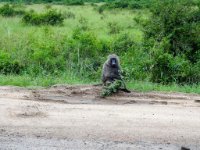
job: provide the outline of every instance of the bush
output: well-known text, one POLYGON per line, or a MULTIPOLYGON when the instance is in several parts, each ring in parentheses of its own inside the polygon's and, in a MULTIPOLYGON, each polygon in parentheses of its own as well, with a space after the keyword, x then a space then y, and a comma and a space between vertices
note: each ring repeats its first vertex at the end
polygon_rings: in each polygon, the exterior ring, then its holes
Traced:
POLYGON ((135 44, 135 43, 131 37, 127 34, 121 34, 116 38, 115 38, 113 43, 112 44, 112 48, 113 52, 119 55, 129 51, 135 44))
POLYGON ((53 9, 49 10, 46 13, 42 14, 36 14, 36 13, 32 11, 33 12, 29 12, 24 15, 22 19, 22 22, 26 24, 37 25, 62 25, 64 20, 64 18, 62 14, 53 9))
POLYGON ((0 9, 0 13, 1 15, 6 17, 10 17, 18 15, 22 15, 26 12, 23 10, 17 10, 12 6, 8 5, 10 4, 7 4, 3 5, 0 9))
POLYGON ((84 5, 84 1, 82 0, 66 0, 65 3, 65 4, 70 5, 84 5))
POLYGON ((140 9, 147 8, 151 7, 151 6, 154 1, 152 0, 114 0, 116 1, 112 1, 108 2, 101 6, 100 6, 99 10, 101 8, 102 10, 107 9, 114 9, 118 8, 123 9, 140 9))
MULTIPOLYGON (((152 73, 152 80, 156 82, 168 83, 171 82, 183 83, 185 82, 190 83, 199 82, 200 78, 198 78, 192 75, 193 68, 188 70, 189 67, 197 66, 200 61, 200 17, 200 8, 196 3, 192 3, 188 0, 176 0, 178 1, 170 0, 164 0, 157 3, 152 11, 152 16, 149 21, 145 27, 145 35, 146 43, 150 49, 150 54, 154 61, 152 73)), ((196 72, 199 72, 200 68, 196 68, 196 72)))
POLYGON ((186 60, 183 57, 179 56, 174 57, 173 55, 166 53, 164 53, 155 58, 155 63, 152 69, 152 76, 153 76, 152 80, 155 82, 162 83, 169 83, 171 82, 182 83, 186 81, 189 74, 190 68, 190 63, 186 60))
POLYGON ((0 73, 3 74, 19 74, 24 68, 24 66, 20 64, 17 60, 13 60, 9 54, 2 51, 0 51, 1 52, 0 59, 0 73))

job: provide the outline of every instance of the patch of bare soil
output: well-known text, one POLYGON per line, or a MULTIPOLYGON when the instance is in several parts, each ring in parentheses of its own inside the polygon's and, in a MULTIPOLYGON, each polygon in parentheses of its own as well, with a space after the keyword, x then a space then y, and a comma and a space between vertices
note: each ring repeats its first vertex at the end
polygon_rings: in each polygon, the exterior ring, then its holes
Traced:
POLYGON ((144 93, 133 91, 131 93, 119 92, 119 93, 109 97, 105 98, 100 98, 100 93, 103 87, 99 86, 85 85, 76 86, 56 85, 47 89, 43 89, 37 90, 32 91, 32 96, 29 98, 34 99, 40 101, 45 101, 62 103, 73 104, 102 104, 106 105, 111 104, 123 105, 128 104, 156 104, 169 105, 167 104, 176 105, 198 106, 200 105, 197 104, 200 100, 200 95, 194 94, 173 93, 161 92, 148 92, 144 93))
POLYGON ((101 86, 85 85, 78 85, 74 86, 68 85, 56 85, 48 88, 28 89, 10 86, 6 86, 0 87, 0 145, 1 149, 89 149, 169 149, 176 150, 182 147, 193 149, 200 149, 200 95, 196 94, 170 93, 164 92, 148 92, 144 93, 133 91, 129 93, 120 92, 112 96, 105 98, 100 98, 101 86))

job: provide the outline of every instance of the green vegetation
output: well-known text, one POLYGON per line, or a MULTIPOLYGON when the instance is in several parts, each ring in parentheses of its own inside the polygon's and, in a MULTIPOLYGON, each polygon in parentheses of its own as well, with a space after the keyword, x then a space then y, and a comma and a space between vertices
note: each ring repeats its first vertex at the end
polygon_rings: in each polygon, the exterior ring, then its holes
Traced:
POLYGON ((114 9, 118 8, 123 9, 139 9, 150 8, 154 2, 154 0, 114 0, 116 1, 111 1, 107 3, 106 3, 99 8, 99 9, 103 10, 104 9, 114 9))
POLYGON ((33 76, 28 74, 18 75, 12 75, 14 74, 6 75, 0 75, 0 85, 11 85, 27 87, 36 87, 40 86, 45 87, 57 84, 91 84, 96 82, 92 82, 88 79, 82 79, 77 77, 73 74, 68 73, 61 73, 58 75, 51 75, 53 74, 46 75, 48 74, 44 75, 40 74, 41 75, 33 76))
POLYGON ((7 17, 11 17, 19 15, 22 15, 26 12, 24 10, 20 9, 17 8, 8 4, 6 4, 0 8, 0 15, 7 17))
POLYGON ((25 14, 22 19, 22 22, 26 24, 37 25, 62 25, 64 20, 64 18, 62 14, 53 9, 51 9, 49 10, 43 14, 38 14, 32 11, 25 13, 25 14))
POLYGON ((196 93, 200 94, 200 85, 186 85, 188 84, 184 85, 180 86, 180 85, 173 83, 175 84, 161 85, 163 84, 154 83, 146 81, 130 81, 127 86, 128 86, 129 89, 133 89, 133 90, 145 92, 154 91, 160 91, 175 92, 192 93, 196 93))
POLYGON ((95 83, 100 82, 100 77, 102 66, 108 54, 115 53, 120 56, 123 75, 128 84, 128 88, 145 91, 156 90, 191 92, 200 93, 199 89, 200 73, 200 10, 198 1, 188 2, 188 0, 180 1, 167 0, 161 1, 151 1, 152 3, 146 0, 129 0, 95 4, 86 3, 83 5, 57 5, 53 4, 56 1, 48 1, 53 3, 25 5, 23 3, 12 5, 8 5, 0 4, 0 35, 0 85, 39 86, 47 86, 59 83, 95 83), (9 11, 11 15, 3 15, 2 11, 4 7, 9 7, 9 11), (16 10, 21 10, 24 12, 19 15, 13 15, 16 10), (129 3, 127 7, 121 6, 125 3, 129 3), (142 5, 137 7, 130 6, 133 5, 142 5))
POLYGON ((109 85, 103 87, 103 89, 101 93, 101 96, 104 97, 111 96, 113 94, 118 92, 123 84, 121 80, 115 80, 114 82, 109 84, 109 85))
MULTIPOLYGON (((5 2, 18 3, 32 4, 41 3, 47 3, 60 4, 75 5, 84 5, 85 2, 103 2, 108 1, 106 0, 1 0, 1 2, 5 2)), ((114 0, 107 0, 109 1, 113 1, 114 0)))
POLYGON ((191 84, 200 82, 200 7, 195 3, 191 3, 191 1, 181 1, 168 0, 156 4, 152 11, 152 16, 145 28, 145 40, 146 44, 150 47, 149 51, 150 51, 153 63, 152 74, 152 81, 156 82, 167 83, 173 82, 180 83, 187 83, 191 84))

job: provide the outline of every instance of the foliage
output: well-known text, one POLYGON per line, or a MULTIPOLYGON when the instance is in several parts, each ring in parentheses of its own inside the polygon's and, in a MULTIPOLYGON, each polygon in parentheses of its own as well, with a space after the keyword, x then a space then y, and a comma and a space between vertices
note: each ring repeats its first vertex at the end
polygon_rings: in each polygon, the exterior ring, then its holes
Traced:
POLYGON ((158 2, 152 10, 152 16, 149 21, 145 28, 145 38, 147 46, 146 49, 150 48, 149 50, 150 54, 153 59, 152 76, 152 81, 164 83, 176 82, 179 83, 198 83, 200 80, 200 73, 199 75, 200 68, 196 67, 199 65, 200 59, 200 10, 199 5, 190 1, 186 0, 165 0, 158 2))
POLYGON ((69 40, 69 45, 68 49, 70 53, 69 54, 67 58, 72 64, 68 64, 70 65, 70 68, 72 68, 80 75, 95 79, 97 76, 98 75, 97 72, 100 68, 101 64, 101 59, 98 59, 98 52, 100 52, 102 47, 100 42, 96 37, 94 33, 90 32, 86 32, 79 30, 81 29, 76 29, 73 34, 73 36, 71 40, 69 40))
POLYGON ((0 0, 3 2, 8 2, 21 3, 21 2, 30 4, 33 3, 53 3, 68 4, 68 3, 71 4, 69 3, 75 4, 79 4, 77 5, 81 4, 82 6, 82 2, 106 2, 115 1, 113 0, 0 0))
POLYGON ((152 4, 155 1, 153 0, 116 0, 108 2, 101 6, 100 6, 99 10, 103 11, 105 9, 114 9, 118 8, 123 9, 137 9, 150 8, 152 4))
MULTIPOLYGON (((119 56, 122 69, 122 73, 125 77, 125 80, 132 81, 132 85, 139 80, 150 81, 167 84, 179 83, 186 86, 186 83, 194 83, 193 87, 199 83, 200 75, 199 49, 199 18, 199 7, 194 3, 186 6, 191 6, 187 10, 181 9, 177 12, 175 5, 173 11, 169 9, 169 14, 163 12, 164 9, 160 10, 156 7, 150 12, 146 8, 132 10, 128 9, 107 10, 100 14, 94 10, 94 6, 89 5, 81 6, 72 6, 45 4, 46 8, 42 4, 36 5, 23 5, 28 10, 33 8, 34 12, 26 12, 31 14, 28 19, 33 19, 37 23, 24 23, 20 22, 21 17, 4 18, 3 16, 0 24, 0 74, 6 74, 7 76, 20 76, 20 80, 26 85, 41 85, 45 86, 57 83, 67 83, 71 80, 83 83, 100 82, 100 77, 102 66, 105 61, 108 54, 115 53, 119 56), (49 26, 48 19, 41 23, 40 17, 54 8, 59 9, 55 13, 60 13, 65 21, 62 26, 49 26), (184 10, 184 15, 179 13, 184 10), (180 18, 175 15, 178 14, 180 18)), ((153 84, 150 88, 159 90, 159 84, 153 84)), ((10 78, 0 82, 4 84, 10 83, 15 84, 14 82, 9 82, 10 78)), ((143 85, 138 85, 138 89, 144 89, 143 85)), ((17 81, 16 85, 22 85, 24 84, 17 81)), ((95 9, 99 8, 100 4, 96 4, 95 9)), ((159 1, 156 6, 160 5, 159 1)), ((182 7, 182 3, 178 4, 182 7)), ((172 4, 166 8, 171 7, 172 4)))
POLYGON ((105 97, 110 96, 115 93, 117 93, 120 89, 120 88, 123 84, 121 80, 116 80, 112 83, 111 83, 103 88, 102 92, 101 93, 101 97, 105 97))
POLYGON ((124 54, 126 52, 130 51, 130 49, 132 49, 135 45, 135 43, 133 39, 127 34, 121 34, 115 38, 112 44, 112 48, 113 52, 119 55, 124 54))
POLYGON ((38 14, 32 11, 29 12, 24 15, 22 19, 22 22, 26 24, 37 25, 62 25, 64 20, 64 18, 62 14, 53 9, 51 9, 46 12, 47 13, 42 14, 38 14))
POLYGON ((26 12, 25 11, 18 9, 19 10, 15 9, 15 7, 8 4, 6 4, 4 5, 0 8, 0 13, 1 15, 6 17, 10 17, 18 15, 22 15, 26 12))
MULTIPOLYGON (((16 18, 16 20, 9 20, 8 28, 0 28, 0 32, 2 33, 2 37, 0 39, 0 47, 3 52, 7 52, 11 56, 13 60, 18 62, 19 64, 23 64, 23 68, 21 68, 19 74, 27 74, 33 76, 45 75, 48 74, 55 75, 59 74, 63 72, 71 73, 75 76, 81 79, 86 79, 95 81, 99 79, 101 72, 102 66, 108 54, 116 52, 121 58, 127 50, 125 49, 131 48, 133 42, 130 34, 123 35, 122 33, 116 34, 110 36, 106 29, 104 34, 108 37, 106 38, 100 38, 98 34, 94 24, 90 24, 89 19, 87 15, 82 16, 77 13, 75 9, 66 11, 72 13, 77 16, 73 19, 67 20, 63 26, 43 26, 43 24, 35 22, 33 23, 42 26, 31 26, 21 25, 20 18, 16 18), (9 30, 14 28, 16 30, 9 30)), ((41 11, 45 11, 47 12, 52 9, 42 7, 45 9, 40 11, 40 15, 45 14, 41 11)), ((103 25, 103 30, 108 28, 106 23, 104 27, 103 25)), ((37 14, 34 12, 28 12, 30 13, 37 14)), ((50 7, 54 8, 54 4, 50 7)), ((93 19, 97 19, 96 15, 93 19)), ((62 7, 69 7, 67 6, 59 6, 62 7)), ((28 7, 32 8, 34 5, 28 7)), ((102 19, 98 21, 103 22, 102 19)), ((92 8, 90 11, 94 11, 92 8)), ((101 24, 95 23, 101 26, 101 24)), ((98 31, 101 33, 101 30, 98 31)), ((4 21, 5 24, 5 18, 4 21)))
POLYGON ((72 5, 84 5, 84 1, 82 0, 65 0, 65 4, 72 5))
POLYGON ((1 55, 0 56, 0 73, 3 74, 20 74, 18 73, 22 72, 23 68, 23 64, 22 66, 17 60, 13 60, 9 54, 5 52, 1 51, 0 50, 1 55))
POLYGON ((5 2, 20 3, 32 4, 35 3, 50 3, 59 4, 74 5, 84 5, 84 2, 89 2, 87 1, 92 2, 99 2, 102 0, 2 0, 0 1, 5 2))

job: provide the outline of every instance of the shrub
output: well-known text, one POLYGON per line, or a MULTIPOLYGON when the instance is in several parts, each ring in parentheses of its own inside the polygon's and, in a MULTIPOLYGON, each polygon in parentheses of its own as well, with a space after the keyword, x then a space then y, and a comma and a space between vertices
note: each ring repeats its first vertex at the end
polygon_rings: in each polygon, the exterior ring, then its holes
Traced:
POLYGON ((71 64, 70 68, 73 68, 79 75, 86 76, 92 79, 96 79, 96 78, 99 74, 98 75, 98 70, 101 65, 101 58, 98 54, 100 50, 101 52, 102 47, 100 42, 92 32, 86 32, 79 29, 76 29, 73 34, 72 39, 69 41, 68 46, 69 56, 68 54, 67 59, 71 64))
MULTIPOLYGON (((164 0, 158 2, 152 10, 152 16, 149 21, 145 27, 145 36, 146 42, 150 49, 150 54, 154 61, 154 66, 152 72, 152 80, 156 82, 160 82, 164 83, 175 82, 182 83, 186 82, 190 83, 199 82, 200 78, 193 76, 191 72, 194 72, 193 67, 198 65, 200 61, 200 25, 200 8, 196 3, 192 3, 188 0, 176 0, 178 1, 170 0, 164 0), (192 67, 192 69, 188 69, 188 67, 192 67)), ((200 68, 196 68, 196 72, 199 72, 200 68)))
POLYGON ((104 4, 105 5, 100 6, 100 8, 104 10, 105 9, 114 9, 118 8, 123 9, 140 9, 147 8, 151 7, 151 6, 154 1, 152 0, 114 0, 116 1, 111 1, 104 4))
POLYGON ((0 59, 0 73, 5 74, 19 74, 24 68, 24 66, 20 64, 17 60, 13 60, 9 54, 2 51, 0 51, 1 52, 0 59))
POLYGON ((64 18, 62 14, 53 9, 49 10, 46 13, 42 14, 38 14, 34 12, 29 12, 24 15, 22 19, 22 22, 26 23, 24 24, 39 25, 62 25, 64 20, 64 18))
POLYGON ((142 9, 144 7, 142 5, 136 2, 132 2, 134 3, 129 4, 129 8, 134 9, 142 9))
POLYGON ((64 71, 66 67, 66 54, 65 41, 67 44, 67 37, 66 39, 63 35, 57 36, 57 32, 56 32, 50 29, 52 28, 48 26, 45 26, 43 29, 43 33, 45 34, 41 37, 33 37, 31 40, 32 44, 30 49, 27 54, 27 61, 26 65, 28 69, 28 73, 33 74, 33 75, 43 73, 41 74, 48 73, 54 73, 58 71, 64 71))
POLYGON ((130 50, 135 44, 135 43, 131 37, 127 34, 120 34, 120 35, 116 37, 118 38, 115 38, 113 43, 112 44, 112 49, 116 54, 120 54, 119 55, 124 53, 130 50))
POLYGON ((84 1, 82 0, 66 0, 65 3, 65 4, 70 5, 84 5, 84 1))
POLYGON ((23 10, 17 10, 12 6, 8 5, 10 4, 7 4, 3 5, 0 9, 0 13, 1 15, 6 17, 10 17, 18 15, 22 15, 26 12, 23 10))
POLYGON ((153 78, 151 79, 155 82, 162 83, 169 83, 171 82, 182 83, 186 81, 189 74, 190 68, 190 63, 186 60, 183 57, 179 56, 174 57, 173 55, 166 53, 160 55, 155 58, 154 65, 152 69, 152 74, 153 78))
POLYGON ((135 16, 133 19, 136 23, 142 26, 146 26, 147 22, 148 24, 148 19, 142 15, 137 15, 139 16, 135 16))

